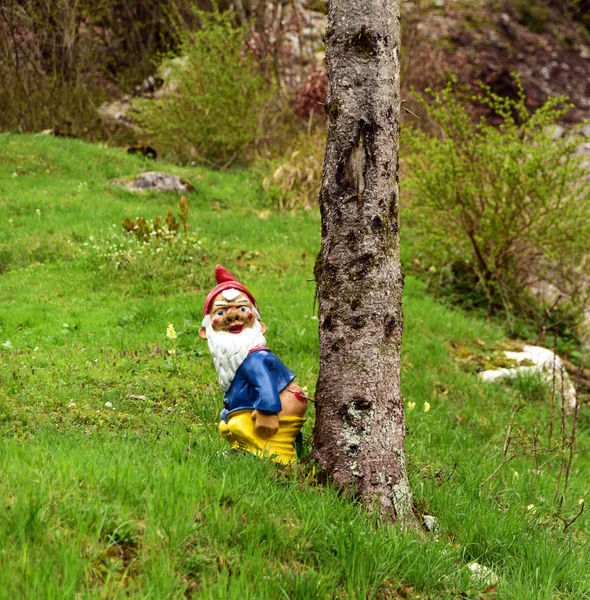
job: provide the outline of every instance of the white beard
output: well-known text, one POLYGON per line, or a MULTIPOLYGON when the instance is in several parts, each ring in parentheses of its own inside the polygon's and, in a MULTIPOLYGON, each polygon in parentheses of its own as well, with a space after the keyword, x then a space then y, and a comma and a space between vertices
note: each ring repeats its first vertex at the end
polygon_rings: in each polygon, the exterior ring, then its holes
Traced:
POLYGON ((237 370, 252 348, 265 346, 266 341, 262 331, 260 321, 256 320, 252 328, 245 328, 238 335, 223 331, 219 332, 214 331, 210 321, 205 325, 208 344, 219 379, 220 385, 224 392, 228 391, 237 370))

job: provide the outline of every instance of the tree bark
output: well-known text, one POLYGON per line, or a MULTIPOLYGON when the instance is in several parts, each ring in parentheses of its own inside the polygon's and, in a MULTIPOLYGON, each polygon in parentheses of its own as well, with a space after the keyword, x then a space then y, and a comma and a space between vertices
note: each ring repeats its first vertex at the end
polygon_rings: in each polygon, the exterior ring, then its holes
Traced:
POLYGON ((359 497, 393 520, 411 514, 411 496, 406 474, 404 453, 405 423, 400 386, 400 356, 403 324, 401 303, 403 283, 399 249, 398 157, 400 101, 400 0, 330 0, 325 38, 329 85, 326 113, 328 121, 328 137, 320 199, 322 219, 322 247, 316 263, 316 279, 319 303, 320 371, 316 397, 316 419, 312 458, 339 485, 354 490, 359 497))

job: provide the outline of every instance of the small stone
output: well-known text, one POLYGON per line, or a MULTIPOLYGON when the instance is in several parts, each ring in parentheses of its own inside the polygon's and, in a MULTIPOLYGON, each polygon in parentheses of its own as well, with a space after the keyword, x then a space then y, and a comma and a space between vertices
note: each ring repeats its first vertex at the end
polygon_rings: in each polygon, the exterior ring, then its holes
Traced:
POLYGON ((468 565, 468 567, 472 574, 472 578, 482 584, 490 586, 494 585, 498 583, 499 579, 498 575, 490 568, 480 564, 476 562, 473 562, 468 565))
POLYGON ((559 125, 555 125, 552 129, 552 139, 555 140, 562 138, 565 132, 565 128, 563 126, 559 125))
POLYGON ((423 523, 426 529, 430 532, 436 533, 440 530, 440 525, 438 520, 435 516, 425 514, 423 517, 423 523))
MULTIPOLYGON (((540 69, 540 72, 541 76, 544 80, 549 81, 551 77, 551 72, 549 68, 550 67, 544 66, 540 69)), ((555 126, 558 127, 560 126, 555 126)))

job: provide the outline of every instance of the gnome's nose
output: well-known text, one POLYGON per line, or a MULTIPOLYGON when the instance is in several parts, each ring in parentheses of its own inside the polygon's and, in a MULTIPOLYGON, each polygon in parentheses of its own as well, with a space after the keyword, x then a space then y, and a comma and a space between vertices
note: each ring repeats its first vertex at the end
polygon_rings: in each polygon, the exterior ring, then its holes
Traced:
POLYGON ((238 314, 237 310, 233 310, 233 311, 230 309, 226 316, 226 321, 228 322, 232 322, 238 318, 238 314))

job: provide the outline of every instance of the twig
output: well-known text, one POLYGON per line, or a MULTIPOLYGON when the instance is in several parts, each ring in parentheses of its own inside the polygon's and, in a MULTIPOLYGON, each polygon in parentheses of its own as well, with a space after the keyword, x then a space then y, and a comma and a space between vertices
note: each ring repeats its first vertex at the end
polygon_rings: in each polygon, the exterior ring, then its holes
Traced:
POLYGON ((240 148, 234 151, 234 152, 226 162, 221 166, 219 170, 223 171, 230 166, 241 152, 245 149, 248 144, 246 143, 240 148))
MULTIPOLYGON (((561 459, 560 469, 557 480, 554 501, 557 501, 558 496, 561 483, 561 479, 566 469, 566 465, 565 450, 567 442, 566 417, 563 371, 563 367, 561 367, 561 426, 562 440, 560 449, 561 459)), ((565 486, 560 499, 559 505, 562 506, 565 499, 565 486)))
POLYGON ((570 375, 574 381, 576 383, 587 390, 590 390, 590 370, 584 368, 580 365, 576 365, 564 358, 561 358, 562 363, 567 371, 570 375))
POLYGON ((538 443, 539 439, 537 435, 534 435, 533 444, 533 448, 535 463, 535 471, 532 484, 530 488, 529 497, 529 504, 533 497, 538 479, 540 471, 539 460, 539 454, 537 450, 538 443))
POLYGON ((547 329, 546 325, 548 320, 551 316, 551 313, 556 307, 563 297, 560 293, 557 297, 550 308, 546 308, 545 311, 544 319, 538 331, 537 337, 535 341, 535 345, 538 345, 540 341, 541 335, 545 333, 547 329))
POLYGON ((421 120, 421 118, 413 112, 404 106, 403 105, 405 101, 406 100, 402 100, 400 103, 400 107, 405 111, 413 116, 419 120, 421 120))
POLYGON ((566 468, 563 492, 562 496, 565 500, 566 489, 567 490, 573 457, 574 448, 576 435, 577 424, 579 413, 579 402, 578 393, 576 389, 575 396, 575 406, 573 418, 572 429, 569 442, 569 454, 566 468))
POLYGON ((526 453, 524 449, 514 454, 508 458, 504 459, 500 465, 479 485, 482 486, 488 483, 500 470, 503 466, 519 456, 520 456, 526 453))
POLYGON ((503 457, 506 458, 507 453, 511 440, 511 432, 514 421, 515 414, 519 410, 519 406, 514 406, 512 412, 505 440, 503 451, 503 457))
POLYGON ((549 425, 549 433, 548 446, 550 450, 552 445, 553 432, 553 428, 555 416, 555 393, 556 395, 555 380, 556 364, 557 356, 556 352, 557 348, 557 333, 554 329, 553 359, 552 372, 552 382, 551 415, 549 425))
POLYGON ((554 516, 561 520, 564 524, 564 527, 562 531, 564 533, 570 525, 571 525, 581 516, 584 511, 585 507, 585 503, 581 501, 581 507, 579 511, 575 517, 572 520, 568 521, 555 512, 554 516))
POLYGON ((453 468, 451 472, 440 482, 439 487, 441 487, 446 483, 448 482, 455 472, 458 466, 456 462, 455 462, 453 466, 453 468))
POLYGON ((484 485, 488 483, 500 470, 503 466, 515 458, 525 453, 525 450, 522 450, 512 455, 511 457, 507 458, 508 451, 511 441, 511 435, 515 414, 521 409, 517 406, 514 406, 512 412, 509 423, 505 439, 503 450, 503 460, 498 466, 480 485, 484 485))

